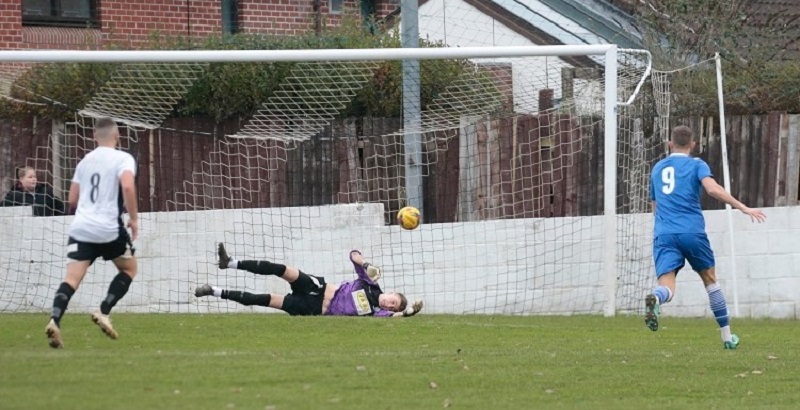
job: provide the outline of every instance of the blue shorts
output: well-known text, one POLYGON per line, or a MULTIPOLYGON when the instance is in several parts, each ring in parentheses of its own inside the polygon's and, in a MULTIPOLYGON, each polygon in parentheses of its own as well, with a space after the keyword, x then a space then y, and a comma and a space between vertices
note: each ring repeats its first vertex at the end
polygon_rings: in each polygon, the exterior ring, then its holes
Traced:
POLYGON ((703 234, 662 234, 655 238, 653 242, 653 255, 655 262, 657 277, 673 271, 677 274, 680 269, 684 267, 686 259, 688 260, 693 270, 698 272, 715 266, 715 259, 707 235, 703 234))

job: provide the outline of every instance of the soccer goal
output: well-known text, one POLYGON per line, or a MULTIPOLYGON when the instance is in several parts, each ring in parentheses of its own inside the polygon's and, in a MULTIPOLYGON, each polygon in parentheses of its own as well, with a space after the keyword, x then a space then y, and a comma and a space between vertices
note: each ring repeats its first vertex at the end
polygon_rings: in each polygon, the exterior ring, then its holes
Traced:
MULTIPOLYGON (((68 121, 18 118, 0 119, 41 144, 25 162, 64 199, 77 161, 93 148, 92 129, 95 118, 110 116, 121 125, 122 147, 137 158, 141 237, 136 245, 140 273, 117 311, 148 312, 227 312, 252 310, 226 301, 197 299, 191 290, 205 283, 255 292, 287 293, 289 289, 281 280, 216 268, 215 244, 222 241, 237 259, 265 259, 292 265, 334 283, 354 277, 347 251, 359 248, 371 263, 383 267, 382 289, 426 300, 426 313, 477 314, 612 314, 636 311, 652 282, 648 172, 663 146, 645 117, 638 94, 650 70, 649 53, 606 45, 585 46, 240 51, 0 51, 3 95, 8 106, 51 105, 72 110, 68 121), (92 72, 91 97, 79 107, 57 100, 41 82, 53 72, 92 72), (214 105, 220 114, 229 108, 227 97, 257 90, 261 99, 247 116, 200 116, 197 105, 214 105), (407 232, 396 225, 394 214, 408 204, 422 210, 423 224, 407 232), (235 72, 247 72, 267 82, 230 80, 235 72)), ((47 311, 64 270, 69 216, 35 217, 27 207, 0 208, 0 312, 47 311)), ((99 303, 114 269, 110 263, 97 262, 71 302, 70 311, 90 311, 99 303)))

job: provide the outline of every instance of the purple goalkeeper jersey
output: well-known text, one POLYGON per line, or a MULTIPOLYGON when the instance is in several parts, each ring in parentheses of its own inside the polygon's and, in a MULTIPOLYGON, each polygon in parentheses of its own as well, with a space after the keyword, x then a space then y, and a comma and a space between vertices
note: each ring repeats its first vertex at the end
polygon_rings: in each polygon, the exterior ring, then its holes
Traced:
POLYGON ((381 309, 378 302, 379 295, 383 293, 378 284, 371 279, 367 274, 365 269, 361 266, 353 263, 358 278, 353 281, 346 281, 341 283, 334 295, 325 314, 337 316, 372 316, 387 317, 392 316, 394 312, 381 309))

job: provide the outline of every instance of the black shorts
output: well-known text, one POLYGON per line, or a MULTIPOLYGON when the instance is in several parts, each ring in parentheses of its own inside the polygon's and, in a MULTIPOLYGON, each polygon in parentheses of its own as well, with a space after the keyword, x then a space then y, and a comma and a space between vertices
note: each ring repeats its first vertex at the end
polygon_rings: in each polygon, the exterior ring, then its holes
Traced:
POLYGON ((132 257, 135 253, 135 250, 126 229, 120 227, 120 232, 118 238, 113 241, 106 243, 91 243, 79 241, 69 236, 67 251, 67 258, 76 261, 89 261, 91 265, 97 258, 101 257, 106 261, 115 259, 122 256, 132 257))
MULTIPOLYGON (((292 292, 284 297, 282 310, 293 316, 313 316, 322 314, 322 307, 324 298, 326 283, 324 278, 311 275, 308 276, 315 279, 319 283, 319 287, 301 289, 296 285, 299 281, 291 284, 292 292)), ((300 272, 301 276, 306 274, 300 272)))

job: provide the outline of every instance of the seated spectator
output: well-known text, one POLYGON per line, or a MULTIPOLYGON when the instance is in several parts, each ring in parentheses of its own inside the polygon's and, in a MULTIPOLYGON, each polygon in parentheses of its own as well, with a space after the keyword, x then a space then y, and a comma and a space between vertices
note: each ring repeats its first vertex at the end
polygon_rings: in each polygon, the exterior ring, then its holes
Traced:
POLYGON ((52 187, 44 183, 38 183, 36 175, 36 170, 31 167, 22 167, 17 170, 17 177, 18 179, 12 188, 6 195, 0 206, 33 206, 33 214, 36 216, 60 216, 66 213, 65 205, 62 200, 55 196, 53 192, 52 187))

